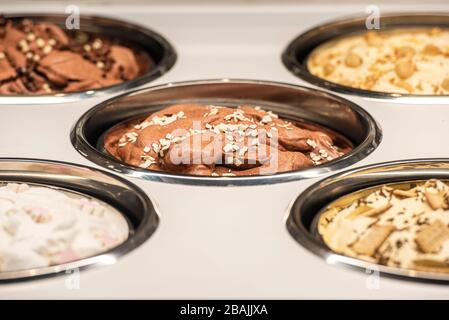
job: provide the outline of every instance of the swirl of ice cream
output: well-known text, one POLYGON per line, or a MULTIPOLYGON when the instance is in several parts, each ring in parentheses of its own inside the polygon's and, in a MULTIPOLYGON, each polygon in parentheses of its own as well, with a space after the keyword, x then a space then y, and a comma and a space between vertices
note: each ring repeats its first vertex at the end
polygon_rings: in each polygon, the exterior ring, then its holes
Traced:
POLYGON ((148 169, 203 176, 236 176, 270 174, 301 169, 331 161, 341 156, 352 149, 351 143, 343 137, 327 129, 310 124, 296 124, 279 118, 275 113, 256 107, 245 105, 235 108, 215 105, 195 104, 178 104, 167 107, 140 120, 121 124, 108 131, 105 137, 105 148, 110 154, 126 163, 148 169))
POLYGON ((444 182, 437 180, 387 185, 370 190, 359 191, 365 193, 360 196, 352 194, 346 196, 329 205, 319 218, 318 225, 318 230, 324 241, 333 251, 339 253, 371 262, 394 267, 424 271, 449 273, 449 186, 444 182))
POLYGON ((110 86, 136 78, 149 70, 151 66, 151 59, 142 50, 127 47, 115 40, 108 38, 78 31, 77 33, 65 31, 57 25, 46 22, 34 22, 28 19, 15 23, 10 20, 0 19, 0 94, 46 94, 54 92, 62 92, 81 91, 110 86))
POLYGON ((128 223, 121 214, 105 204, 80 195, 41 186, 12 183, 0 187, 0 272, 23 270, 54 265, 81 259, 104 252, 122 243, 128 238, 129 232, 128 223))
POLYGON ((395 28, 390 30, 370 31, 344 36, 324 43, 313 50, 307 62, 307 68, 314 75, 335 83, 355 88, 381 92, 425 95, 449 95, 449 29, 431 28, 395 28))

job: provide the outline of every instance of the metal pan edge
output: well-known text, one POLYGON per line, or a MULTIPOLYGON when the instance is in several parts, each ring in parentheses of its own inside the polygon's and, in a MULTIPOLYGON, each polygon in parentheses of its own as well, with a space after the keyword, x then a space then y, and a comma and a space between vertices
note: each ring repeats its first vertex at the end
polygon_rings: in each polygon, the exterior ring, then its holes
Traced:
POLYGON ((0 272, 0 284, 19 281, 32 280, 64 274, 69 274, 73 272, 100 266, 115 264, 119 258, 141 245, 153 235, 159 223, 159 213, 152 200, 139 187, 124 179, 104 171, 73 163, 46 160, 22 158, 0 158, 0 181, 5 182, 10 181, 34 183, 51 187, 61 188, 105 202, 123 215, 132 223, 134 229, 126 241, 106 252, 82 259, 58 265, 31 269, 5 272, 0 272))

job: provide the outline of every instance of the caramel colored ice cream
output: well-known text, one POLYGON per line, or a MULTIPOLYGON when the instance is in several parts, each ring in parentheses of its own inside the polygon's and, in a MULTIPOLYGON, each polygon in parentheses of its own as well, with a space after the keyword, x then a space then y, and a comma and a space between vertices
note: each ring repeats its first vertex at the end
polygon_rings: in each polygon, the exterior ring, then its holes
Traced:
POLYGON ((314 49, 307 61, 308 70, 314 75, 331 82, 355 88, 379 92, 424 95, 449 95, 449 29, 431 28, 395 29, 381 31, 369 31, 341 37, 323 44, 314 49))
POLYGON ((25 19, 18 23, 14 23, 10 20, 0 19, 0 94, 10 95, 19 94, 46 94, 58 92, 82 91, 110 86, 133 79, 148 71, 151 65, 151 61, 149 57, 139 50, 129 48, 114 40, 79 31, 75 32, 67 32, 58 26, 48 22, 35 22, 25 19))
POLYGON ((440 272, 449 273, 449 186, 444 182, 437 180, 428 180, 409 183, 393 184, 366 190, 339 199, 328 207, 319 218, 318 231, 325 243, 335 252, 377 264, 400 268, 432 272, 440 272))
POLYGON ((105 150, 116 158, 128 164, 148 169, 200 176, 239 176, 269 174, 302 169, 334 160, 351 150, 351 143, 343 137, 327 129, 305 123, 297 124, 281 119, 271 111, 265 111, 259 107, 243 106, 236 108, 215 105, 193 104, 177 104, 165 108, 142 119, 120 124, 110 129, 105 136, 105 150))

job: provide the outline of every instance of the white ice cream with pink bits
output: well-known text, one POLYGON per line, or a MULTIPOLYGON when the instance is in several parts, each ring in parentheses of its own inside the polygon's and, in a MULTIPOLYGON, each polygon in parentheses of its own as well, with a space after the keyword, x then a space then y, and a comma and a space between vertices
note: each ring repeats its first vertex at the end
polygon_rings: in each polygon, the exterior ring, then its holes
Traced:
POLYGON ((52 188, 25 184, 9 183, 0 187, 0 272, 22 270, 59 264, 84 258, 104 252, 122 243, 128 238, 129 232, 128 223, 120 213, 108 205, 77 194, 73 194, 52 188))

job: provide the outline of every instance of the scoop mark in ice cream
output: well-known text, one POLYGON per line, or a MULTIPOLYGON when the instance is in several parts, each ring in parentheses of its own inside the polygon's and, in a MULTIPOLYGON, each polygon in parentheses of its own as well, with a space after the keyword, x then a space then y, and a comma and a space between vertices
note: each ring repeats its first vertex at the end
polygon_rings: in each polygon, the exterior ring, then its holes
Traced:
POLYGON ((313 50, 307 62, 307 69, 314 75, 335 83, 355 88, 379 92, 412 94, 443 95, 449 95, 449 29, 431 28, 400 28, 380 31, 370 31, 344 36, 324 43, 313 50))
POLYGON ((28 19, 24 19, 18 23, 0 18, 0 94, 46 94, 54 92, 65 92, 91 90, 118 84, 135 78, 150 70, 152 62, 149 56, 139 49, 127 47, 115 40, 82 32, 66 32, 57 25, 46 22, 34 22, 28 19))
POLYGON ((122 243, 128 238, 129 232, 128 223, 121 214, 105 204, 78 194, 74 194, 47 187, 27 184, 9 183, 0 187, 0 272, 23 270, 60 264, 89 257, 106 251, 122 243))
POLYGON ((243 105, 236 108, 215 105, 193 104, 177 104, 135 121, 128 121, 110 129, 105 136, 105 148, 111 155, 128 164, 147 169, 202 176, 238 176, 268 174, 302 169, 334 160, 352 149, 351 143, 343 137, 327 129, 309 124, 297 124, 281 119, 271 111, 266 111, 258 107, 243 105))
POLYGON ((319 217, 318 224, 318 231, 326 245, 335 252, 370 262, 399 268, 433 272, 449 273, 449 187, 445 182, 438 180, 429 180, 407 183, 391 184, 360 191, 343 197, 330 204, 319 217), (370 216, 365 213, 370 210, 375 210, 382 208, 377 216, 370 216))

